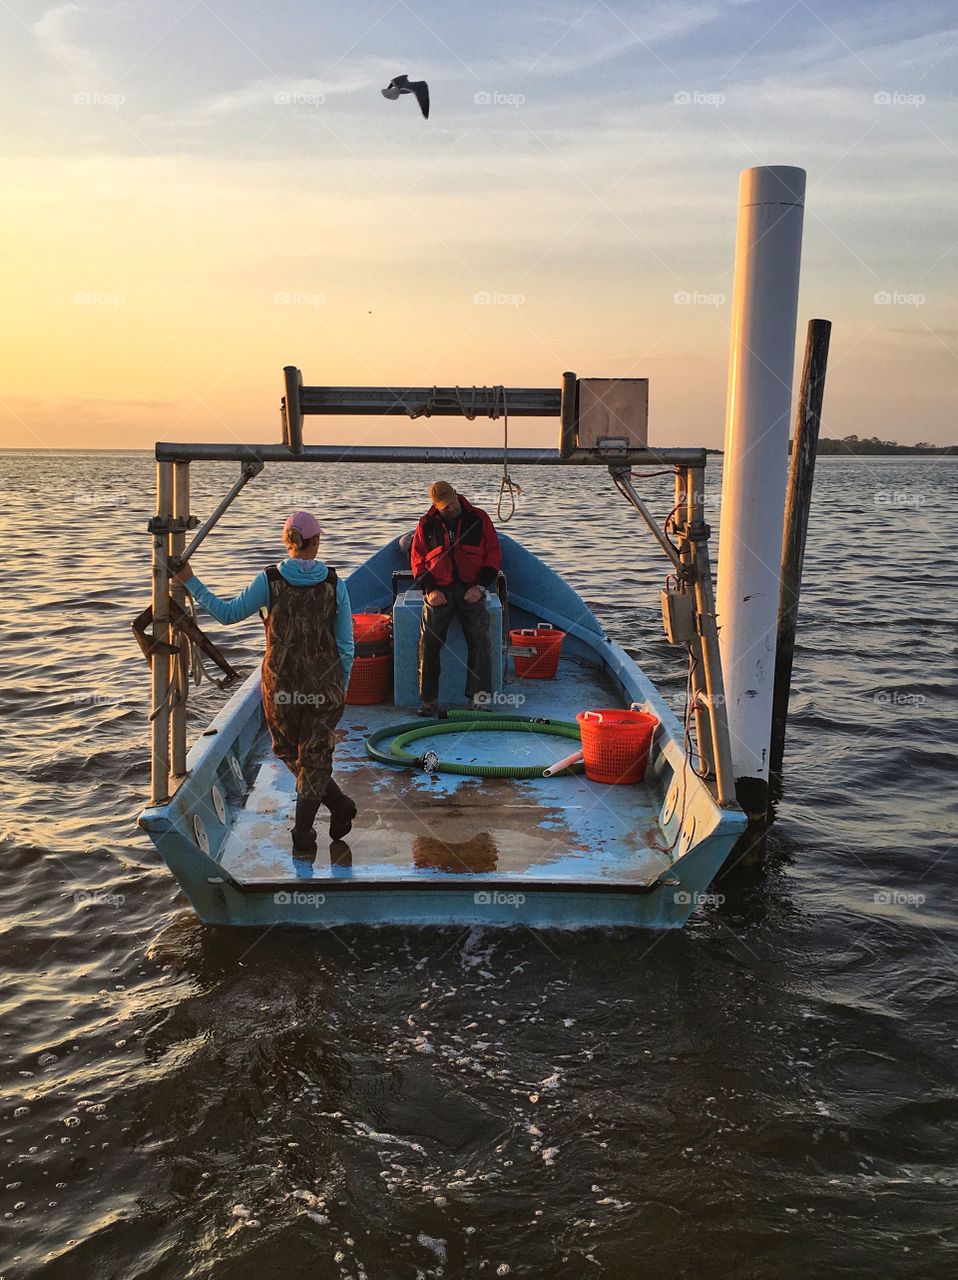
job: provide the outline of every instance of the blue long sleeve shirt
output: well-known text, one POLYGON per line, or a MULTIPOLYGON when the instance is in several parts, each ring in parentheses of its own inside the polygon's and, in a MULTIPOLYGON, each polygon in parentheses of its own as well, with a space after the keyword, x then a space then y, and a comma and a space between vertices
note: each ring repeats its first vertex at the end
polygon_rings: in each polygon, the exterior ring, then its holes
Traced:
MULTIPOLYGON (((261 571, 239 595, 230 600, 223 599, 214 594, 196 575, 190 576, 185 585, 193 599, 222 624, 233 624, 269 607, 270 595, 269 582, 265 571, 261 571)), ((345 583, 340 577, 337 581, 337 597, 333 628, 341 664, 344 690, 348 685, 355 651, 350 600, 345 583)), ((294 585, 311 585, 325 581, 328 575, 328 566, 320 560, 309 561, 295 558, 288 558, 278 563, 279 571, 286 581, 294 585)))

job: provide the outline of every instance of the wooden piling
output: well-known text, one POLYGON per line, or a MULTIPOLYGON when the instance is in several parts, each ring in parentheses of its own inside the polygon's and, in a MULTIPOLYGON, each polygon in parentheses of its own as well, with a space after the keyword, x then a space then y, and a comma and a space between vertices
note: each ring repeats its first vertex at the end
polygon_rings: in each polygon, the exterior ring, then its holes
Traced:
POLYGON ((823 400, 831 322, 822 318, 809 321, 800 392, 796 407, 785 515, 783 542, 769 767, 771 773, 780 775, 782 770, 802 572, 823 400))

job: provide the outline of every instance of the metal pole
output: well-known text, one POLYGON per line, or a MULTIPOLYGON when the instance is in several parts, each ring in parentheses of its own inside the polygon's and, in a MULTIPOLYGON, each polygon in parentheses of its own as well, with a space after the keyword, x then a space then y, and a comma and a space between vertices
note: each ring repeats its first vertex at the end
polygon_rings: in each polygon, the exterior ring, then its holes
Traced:
POLYGON ((781 579, 774 684, 770 770, 779 775, 782 769, 801 583, 824 391, 831 323, 822 319, 812 319, 808 326, 803 371, 795 417, 782 549, 781 579))
POLYGON ((695 570, 694 581, 695 604, 701 630, 701 645, 715 775, 716 798, 721 806, 726 807, 735 803, 736 793, 722 663, 716 619, 708 544, 709 530, 703 515, 704 491, 704 467, 688 468, 689 512, 688 535, 692 543, 695 570))
POLYGON ((301 455, 303 448, 303 424, 302 395, 303 383, 301 371, 295 366, 285 366, 284 370, 285 392, 285 420, 284 441, 292 453, 301 455))
MULTIPOLYGON (((384 445, 368 446, 304 445, 301 453, 295 454, 283 444, 228 444, 157 442, 154 455, 158 461, 200 460, 205 461, 273 462, 299 465, 313 462, 359 464, 487 465, 502 468, 502 447, 464 446, 415 447, 384 445)), ((707 453, 701 448, 632 449, 614 452, 606 449, 578 450, 568 459, 562 458, 558 449, 509 448, 509 467, 522 465, 630 467, 653 467, 657 469, 679 465, 704 465, 707 453)))
MULTIPOLYGON (((188 638, 180 634, 176 638, 182 652, 173 659, 173 678, 174 688, 171 711, 171 771, 174 779, 186 774, 187 702, 189 686, 188 638)), ((173 517, 181 526, 170 535, 170 557, 181 557, 185 546, 186 528, 190 513, 190 462, 173 463, 173 517)), ((185 586, 173 578, 171 582, 172 598, 181 606, 185 606, 185 586)))
MULTIPOLYGON (((705 684, 703 651, 701 634, 697 631, 690 642, 691 692, 696 730, 696 741, 699 758, 707 778, 714 775, 714 756, 710 715, 706 699, 707 689, 705 684)), ((675 514, 673 518, 679 540, 679 548, 683 567, 686 571, 685 590, 691 594, 694 602, 694 547, 687 537, 690 505, 690 479, 687 469, 677 469, 675 474, 674 493, 675 514)))
POLYGON ((162 647, 170 644, 169 575, 168 570, 169 524, 173 507, 172 463, 158 462, 157 467, 157 494, 156 513, 158 526, 153 535, 152 568, 152 588, 153 640, 159 644, 153 654, 151 666, 151 804, 165 803, 169 797, 170 753, 170 712, 169 707, 170 657, 162 647))
POLYGON ((568 458, 575 452, 577 425, 577 401, 578 383, 575 373, 567 371, 562 374, 560 409, 560 436, 559 453, 562 458, 568 458))
POLYGON ((747 812, 764 820, 768 803, 769 753, 792 382, 806 174, 800 169, 775 165, 745 170, 741 176, 733 301, 723 485, 722 528, 717 586, 719 630, 736 785, 740 802, 747 812))
POLYGON ((681 570, 681 561, 679 553, 657 523, 653 515, 632 484, 629 470, 620 470, 610 467, 610 473, 616 486, 625 494, 639 512, 663 550, 677 570, 681 570))
MULTIPOLYGON (((198 529, 189 546, 182 554, 184 561, 189 559, 248 482, 263 470, 263 463, 257 459, 244 466, 242 473, 209 517, 198 529)), ((189 499, 189 492, 187 486, 187 506, 189 499)))

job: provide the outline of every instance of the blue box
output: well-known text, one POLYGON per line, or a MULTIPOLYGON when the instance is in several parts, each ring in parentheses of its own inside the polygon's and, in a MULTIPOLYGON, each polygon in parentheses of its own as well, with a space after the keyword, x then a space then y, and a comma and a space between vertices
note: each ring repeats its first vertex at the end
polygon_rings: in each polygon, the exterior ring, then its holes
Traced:
MULTIPOLYGON (((393 612, 394 679, 394 702, 397 707, 416 707, 419 703, 418 648, 423 598, 419 589, 409 589, 397 595, 393 612)), ((459 620, 454 617, 442 650, 439 695, 440 704, 450 706, 465 706, 467 701, 464 692, 466 664, 466 645, 459 620)), ((487 593, 485 601, 490 639, 492 687, 488 692, 497 693, 502 691, 503 663, 502 609, 498 596, 487 593)))

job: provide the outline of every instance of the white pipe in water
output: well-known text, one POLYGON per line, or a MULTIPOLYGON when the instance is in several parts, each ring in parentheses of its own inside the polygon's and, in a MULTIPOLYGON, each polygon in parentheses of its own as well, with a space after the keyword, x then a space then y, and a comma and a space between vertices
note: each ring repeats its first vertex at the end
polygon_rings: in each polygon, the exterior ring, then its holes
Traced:
POLYGON ((782 544, 806 174, 802 169, 784 166, 750 168, 741 174, 737 231, 716 606, 734 772, 741 801, 747 810, 763 811, 767 800, 769 755, 782 544))

